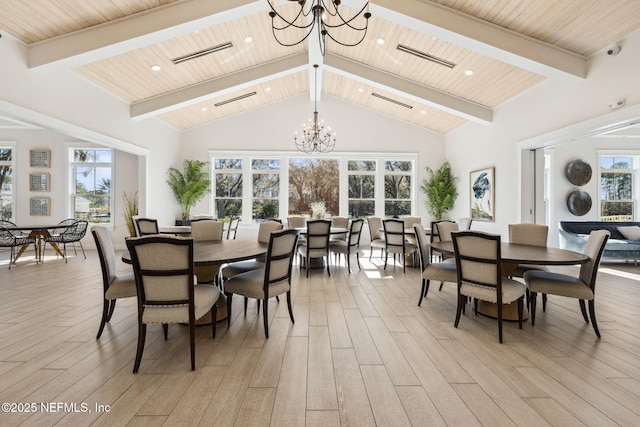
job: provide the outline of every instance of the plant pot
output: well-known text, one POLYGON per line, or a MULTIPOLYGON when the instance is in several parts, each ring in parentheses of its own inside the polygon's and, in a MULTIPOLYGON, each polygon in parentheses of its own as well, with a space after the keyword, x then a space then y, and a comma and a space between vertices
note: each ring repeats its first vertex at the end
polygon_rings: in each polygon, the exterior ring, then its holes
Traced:
POLYGON ((176 220, 175 223, 176 226, 189 226, 191 225, 191 221, 189 220, 176 220))

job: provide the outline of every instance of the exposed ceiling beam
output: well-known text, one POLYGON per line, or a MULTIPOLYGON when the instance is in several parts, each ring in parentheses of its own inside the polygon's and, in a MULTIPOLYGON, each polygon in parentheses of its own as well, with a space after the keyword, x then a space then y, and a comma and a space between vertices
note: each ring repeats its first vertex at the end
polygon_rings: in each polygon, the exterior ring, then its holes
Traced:
POLYGON ((347 77, 391 92, 403 97, 416 101, 481 124, 490 124, 493 119, 492 109, 483 106, 446 93, 399 77, 367 66, 347 58, 328 53, 324 57, 325 69, 347 77))
POLYGON ((176 2, 123 18, 29 45, 28 63, 31 68, 64 62, 64 67, 75 67, 139 48, 197 30, 215 25, 265 10, 269 6, 262 0, 226 0, 222 1, 200 0, 189 0, 176 2))
POLYGON ((409 0, 375 0, 370 7, 371 13, 375 16, 447 41, 476 52, 547 77, 579 82, 587 76, 587 60, 582 56, 468 15, 429 1, 409 0))
POLYGON ((193 85, 165 94, 132 103, 130 109, 131 119, 142 119, 150 117, 192 104, 227 94, 266 81, 304 70, 308 67, 308 56, 306 52, 290 56, 277 60, 193 85))

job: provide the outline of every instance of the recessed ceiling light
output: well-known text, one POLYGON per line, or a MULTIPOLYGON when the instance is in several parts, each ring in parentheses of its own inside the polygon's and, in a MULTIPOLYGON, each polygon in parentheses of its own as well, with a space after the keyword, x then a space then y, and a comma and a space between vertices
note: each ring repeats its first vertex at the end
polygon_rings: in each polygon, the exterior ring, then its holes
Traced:
POLYGON ((158 65, 153 65, 150 67, 152 71, 160 71, 161 69, 162 68, 158 65))
POLYGON ((474 71, 470 69, 468 69, 464 71, 465 75, 470 76, 474 74, 474 71))
POLYGON ((376 40, 377 44, 382 45, 386 42, 385 41, 383 38, 379 38, 376 40))
POLYGON ((202 106, 201 111, 204 112, 208 111, 208 108, 207 107, 203 107, 202 106))
POLYGON ((268 87, 264 89, 266 90, 264 91, 268 91, 267 92, 272 90, 270 89, 272 88, 268 87))
POLYGON ((364 92, 364 89, 362 88, 358 88, 358 92, 364 92))
POLYGON ((425 110, 421 110, 420 113, 422 114, 426 114, 426 111, 425 110))
POLYGON ((253 42, 253 38, 250 36, 248 36, 244 38, 244 42, 248 44, 249 43, 253 42))

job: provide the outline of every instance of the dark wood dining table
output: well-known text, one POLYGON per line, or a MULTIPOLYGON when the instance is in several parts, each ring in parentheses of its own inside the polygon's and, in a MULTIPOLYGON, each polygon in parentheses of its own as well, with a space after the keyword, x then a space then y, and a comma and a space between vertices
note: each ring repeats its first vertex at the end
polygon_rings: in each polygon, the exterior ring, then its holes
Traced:
MULTIPOLYGON (((507 242, 501 242, 502 272, 504 276, 508 276, 510 271, 519 264, 545 265, 550 266, 573 265, 586 263, 589 259, 587 255, 577 252, 559 248, 547 247, 519 244, 507 242)), ((445 241, 443 242, 434 242, 430 244, 432 248, 449 255, 455 255, 452 241, 445 241)), ((484 302, 480 302, 478 309, 479 313, 492 317, 497 317, 497 310, 495 304, 484 302)), ((517 320, 517 310, 516 303, 511 304, 505 304, 503 307, 503 320, 517 320)), ((525 306, 524 318, 528 318, 528 313, 525 306)))

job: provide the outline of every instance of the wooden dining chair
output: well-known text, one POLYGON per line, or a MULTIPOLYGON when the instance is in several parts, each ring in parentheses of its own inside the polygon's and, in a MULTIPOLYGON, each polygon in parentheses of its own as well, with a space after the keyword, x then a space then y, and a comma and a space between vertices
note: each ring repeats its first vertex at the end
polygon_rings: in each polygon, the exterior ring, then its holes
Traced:
POLYGON ((157 219, 153 218, 133 217, 132 220, 134 224, 134 229, 136 233, 136 236, 141 236, 159 234, 159 231, 157 219))
POLYGON ((415 255, 417 251, 416 245, 408 242, 406 238, 404 223, 404 221, 400 219, 386 219, 382 221, 385 237, 385 263, 384 268, 386 271, 388 257, 389 253, 393 254, 394 260, 394 267, 396 262, 396 255, 402 256, 402 260, 403 272, 406 272, 406 266, 405 257, 408 255, 415 255))
POLYGON ((300 269, 302 266, 302 260, 306 260, 306 278, 309 274, 310 264, 311 259, 315 259, 320 258, 325 260, 328 275, 331 276, 329 258, 329 247, 331 220, 308 220, 307 224, 306 241, 298 244, 297 251, 300 258, 300 269))
POLYGON ((458 299, 456 315, 454 326, 458 327, 461 315, 468 298, 473 298, 476 316, 478 311, 478 301, 481 300, 496 304, 499 336, 499 342, 503 343, 503 304, 517 303, 519 328, 522 329, 524 297, 526 288, 522 282, 502 277, 501 239, 500 235, 474 231, 460 231, 452 235, 456 263, 458 292, 458 299))
MULTIPOLYGON (((441 241, 440 236, 438 230, 438 224, 445 222, 454 222, 456 221, 444 220, 438 220, 436 221, 431 221, 430 226, 430 243, 439 242, 441 241)), ((430 249, 430 255, 432 259, 435 257, 441 260, 443 256, 443 254, 431 248, 430 249)))
POLYGON ((330 241, 329 246, 329 251, 338 254, 345 254, 346 260, 349 275, 351 273, 350 262, 351 255, 355 253, 358 267, 361 269, 359 259, 360 249, 359 245, 362 228, 364 223, 363 219, 353 219, 350 224, 348 236, 346 240, 338 240, 330 241))
POLYGON ((443 282, 457 282, 456 262, 450 262, 432 263, 429 252, 427 239, 425 230, 421 223, 415 223, 413 226, 417 242, 417 248, 421 271, 421 289, 418 306, 420 306, 424 297, 426 297, 429 289, 430 281, 432 280, 441 282, 441 288, 443 282))
POLYGON ((608 230, 595 230, 590 233, 583 253, 588 256, 589 261, 581 265, 578 277, 564 274, 546 271, 531 270, 524 273, 524 279, 530 294, 530 312, 531 324, 535 326, 537 293, 543 293, 543 312, 546 311, 546 295, 550 294, 578 299, 584 320, 588 323, 590 316, 592 326, 597 337, 601 337, 597 324, 595 312, 595 295, 596 279, 601 258, 606 244, 611 234, 608 230), (589 316, 587 316, 585 301, 589 301, 589 316))
POLYGON ((374 248, 380 249, 381 253, 381 258, 384 251, 386 244, 384 238, 384 234, 382 222, 382 218, 373 216, 367 218, 367 222, 369 230, 370 238, 370 252, 369 261, 371 258, 374 248))
MULTIPOLYGON (((224 223, 213 219, 202 218, 200 219, 193 219, 191 222, 191 234, 194 241, 219 241, 223 239, 224 223)), ((218 274, 220 269, 220 265, 199 265, 194 268, 198 283, 206 283, 208 284, 215 283, 218 278, 218 274)))

